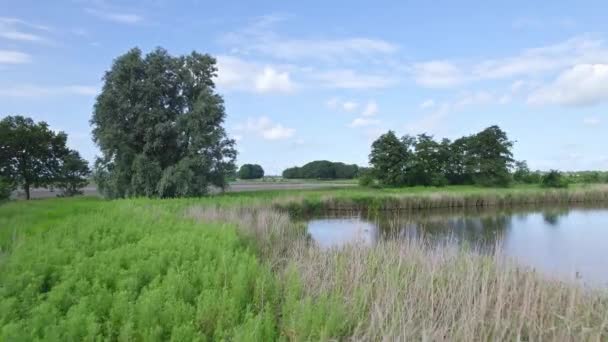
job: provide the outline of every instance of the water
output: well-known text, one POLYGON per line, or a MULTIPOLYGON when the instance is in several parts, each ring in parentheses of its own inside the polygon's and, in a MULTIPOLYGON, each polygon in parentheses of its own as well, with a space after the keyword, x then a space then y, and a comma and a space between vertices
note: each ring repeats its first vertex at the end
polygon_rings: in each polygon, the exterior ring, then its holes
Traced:
POLYGON ((312 218, 308 221, 308 231, 312 238, 322 247, 327 248, 356 242, 371 246, 382 239, 418 237, 434 241, 450 240, 479 247, 483 251, 494 251, 498 246, 498 252, 524 265, 532 267, 547 274, 564 279, 578 279, 591 284, 608 284, 608 207, 551 207, 549 208, 524 208, 505 210, 488 209, 439 211, 435 210, 401 214, 388 213, 372 216, 360 213, 330 213, 324 216, 312 218))

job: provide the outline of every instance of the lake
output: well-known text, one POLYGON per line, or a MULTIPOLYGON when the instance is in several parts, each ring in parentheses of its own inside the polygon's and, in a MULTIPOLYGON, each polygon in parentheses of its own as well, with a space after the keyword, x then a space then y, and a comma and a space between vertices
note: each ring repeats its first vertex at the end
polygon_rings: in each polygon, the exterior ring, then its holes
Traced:
POLYGON ((308 219, 308 231, 313 240, 323 248, 328 248, 353 243, 358 243, 370 246, 383 239, 414 238, 422 238, 434 242, 444 242, 448 240, 478 248, 482 253, 497 251, 521 264, 534 268, 546 274, 564 279, 577 279, 586 283, 608 285, 608 207, 583 207, 547 207, 495 209, 428 210, 402 213, 386 212, 375 215, 353 212, 332 212, 308 219))

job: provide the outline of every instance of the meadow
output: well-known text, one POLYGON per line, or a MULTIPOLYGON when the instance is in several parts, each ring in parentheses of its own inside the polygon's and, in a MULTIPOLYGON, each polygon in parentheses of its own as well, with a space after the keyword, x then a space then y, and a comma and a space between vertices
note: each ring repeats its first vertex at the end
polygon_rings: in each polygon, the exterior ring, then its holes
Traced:
POLYGON ((420 239, 406 239, 383 242, 371 248, 355 245, 323 251, 311 242, 302 223, 294 217, 324 209, 389 210, 415 210, 442 207, 483 206, 505 206, 530 203, 578 203, 608 200, 608 187, 583 186, 551 191, 530 186, 505 189, 489 189, 463 186, 441 188, 375 189, 360 188, 236 193, 189 199, 134 199, 107 201, 97 198, 50 199, 25 202, 16 201, 0 205, 0 341, 53 340, 181 341, 186 340, 377 340, 381 339, 476 340, 603 340, 608 338, 608 291, 593 289, 553 280, 494 255, 481 255, 474 247, 463 248, 450 244, 435 247, 420 239))

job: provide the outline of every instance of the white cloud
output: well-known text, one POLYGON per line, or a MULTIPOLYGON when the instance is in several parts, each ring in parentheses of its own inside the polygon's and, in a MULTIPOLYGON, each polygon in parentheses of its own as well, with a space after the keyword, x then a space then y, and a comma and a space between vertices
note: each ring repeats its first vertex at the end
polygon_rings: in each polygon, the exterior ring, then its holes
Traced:
POLYGON ((326 102, 327 107, 331 109, 335 109, 339 106, 340 102, 340 99, 336 97, 334 97, 330 99, 326 102))
POLYGON ((360 73, 350 69, 340 69, 336 70, 332 70, 311 74, 311 78, 316 81, 321 82, 321 85, 329 88, 348 89, 363 89, 384 88, 395 84, 397 81, 392 77, 381 75, 368 74, 360 73))
POLYGON ((463 73, 457 66, 450 62, 437 60, 435 61, 431 61, 414 64, 412 68, 414 78, 417 83, 425 87, 436 88, 449 87, 463 83, 465 81, 463 73))
POLYGON ((426 109, 433 108, 436 104, 434 100, 430 99, 428 99, 421 103, 419 106, 421 109, 426 109))
POLYGON ((343 110, 347 111, 348 112, 352 112, 356 110, 359 106, 360 105, 356 102, 352 101, 345 101, 347 102, 343 102, 342 105, 343 110))
POLYGON ((21 19, 13 18, 0 17, 0 38, 17 41, 30 42, 42 42, 48 40, 39 34, 40 31, 50 31, 49 27, 29 23, 21 19))
POLYGON ((288 72, 279 72, 271 67, 265 67, 262 73, 256 77, 255 83, 255 87, 257 91, 262 93, 275 92, 290 92, 294 90, 294 85, 291 80, 288 72))
POLYGON ((377 103, 375 101, 371 100, 372 101, 368 101, 361 115, 366 117, 373 116, 377 114, 379 110, 377 103))
POLYGON ((64 96, 69 95, 92 96, 99 94, 99 88, 94 86, 75 85, 63 86, 49 86, 45 87, 33 85, 21 85, 19 86, 11 86, 7 88, 0 88, 0 97, 11 97, 32 98, 36 98, 52 96, 64 96))
POLYGON ((396 45, 383 40, 364 37, 330 38, 295 38, 285 37, 278 33, 275 25, 285 20, 285 18, 277 15, 261 16, 250 25, 238 31, 229 33, 222 38, 223 42, 231 46, 237 46, 239 51, 247 54, 253 52, 284 60, 322 60, 326 61, 367 58, 371 56, 391 54, 399 50, 396 45))
POLYGON ((296 90, 296 84, 291 80, 290 73, 281 69, 279 66, 264 66, 251 62, 246 61, 236 57, 222 55, 217 57, 218 74, 215 81, 218 86, 227 90, 237 90, 264 93, 287 93, 296 90))
POLYGON ((279 123, 275 123, 269 118, 265 116, 257 118, 249 118, 245 124, 238 125, 235 129, 237 131, 249 132, 254 134, 266 140, 281 140, 286 139, 292 137, 295 133, 295 129, 286 127, 279 123))
POLYGON ((132 13, 117 12, 98 9, 91 8, 87 8, 85 11, 88 13, 101 19, 124 24, 136 24, 141 22, 145 19, 140 15, 132 13))
POLYGON ((368 118, 364 117, 360 117, 355 119, 348 125, 353 128, 359 127, 362 127, 378 125, 380 124, 380 121, 376 119, 368 118))
POLYGON ((602 40, 589 38, 587 35, 573 38, 555 44, 526 49, 515 55, 499 58, 483 59, 479 61, 466 63, 447 60, 434 60, 412 64, 410 70, 414 79, 419 85, 432 88, 452 87, 475 81, 502 79, 507 79, 522 76, 529 77, 553 72, 579 64, 608 63, 608 50, 602 40))
POLYGON ((588 106, 597 104, 608 101, 608 64, 580 64, 572 67, 566 70, 559 75, 555 81, 548 85, 541 87, 529 96, 528 102, 532 104, 554 104, 570 106, 588 106))
POLYGON ((597 117, 587 117, 583 119, 583 123, 586 125, 591 126, 596 126, 600 124, 601 122, 601 120, 597 117))
POLYGON ((25 53, 17 51, 7 50, 0 50, 0 64, 20 64, 27 63, 31 62, 31 56, 25 53))

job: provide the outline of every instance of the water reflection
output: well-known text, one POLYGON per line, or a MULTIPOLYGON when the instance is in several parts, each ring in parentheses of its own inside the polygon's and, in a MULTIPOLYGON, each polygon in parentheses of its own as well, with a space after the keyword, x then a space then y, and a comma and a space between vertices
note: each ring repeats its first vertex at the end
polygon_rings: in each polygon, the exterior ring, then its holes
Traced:
POLYGON ((448 240, 477 246, 483 251, 494 251, 498 245, 500 253, 529 266, 563 278, 573 278, 576 274, 587 282, 595 282, 608 283, 608 264, 605 260, 605 251, 608 244, 608 207, 599 207, 581 206, 577 207, 543 207, 513 208, 504 210, 480 209, 439 210, 397 213, 385 213, 378 215, 350 212, 328 213, 324 216, 310 219, 308 227, 311 237, 322 247, 340 246, 355 242, 371 245, 382 239, 409 238, 422 238, 437 242, 448 240))

